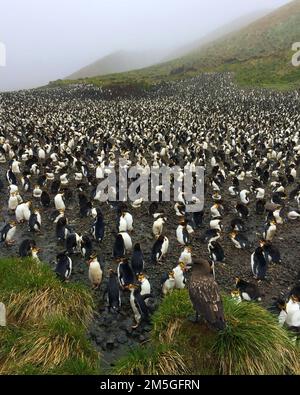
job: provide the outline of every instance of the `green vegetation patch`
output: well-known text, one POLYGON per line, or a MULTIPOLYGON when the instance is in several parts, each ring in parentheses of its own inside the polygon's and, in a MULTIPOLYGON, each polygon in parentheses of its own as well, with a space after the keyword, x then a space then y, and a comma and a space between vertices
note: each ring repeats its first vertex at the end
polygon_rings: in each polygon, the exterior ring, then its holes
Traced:
POLYGON ((6 306, 7 310, 8 326, 0 329, 0 374, 72 374, 76 375, 85 374, 100 374, 100 363, 99 356, 87 339, 86 333, 88 325, 92 319, 94 306, 92 296, 89 290, 83 286, 75 284, 63 284, 58 280, 53 272, 48 266, 29 259, 7 259, 0 260, 0 299, 6 306))

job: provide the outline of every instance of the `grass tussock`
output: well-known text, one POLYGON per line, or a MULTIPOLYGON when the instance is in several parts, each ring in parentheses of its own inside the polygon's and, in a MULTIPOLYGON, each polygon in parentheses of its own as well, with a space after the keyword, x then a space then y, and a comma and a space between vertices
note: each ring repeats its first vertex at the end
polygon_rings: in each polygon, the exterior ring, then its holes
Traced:
POLYGON ((153 316, 152 323, 153 321, 153 326, 152 337, 155 339, 159 339, 165 332, 170 323, 173 323, 175 319, 184 319, 193 314, 193 309, 191 303, 189 303, 189 299, 187 302, 187 293, 179 290, 175 290, 172 294, 164 298, 163 302, 153 316))
POLYGON ((91 361, 96 360, 97 356, 86 339, 85 332, 83 328, 61 316, 54 316, 47 319, 41 327, 34 327, 29 330, 24 331, 16 339, 11 349, 3 359, 0 371, 3 374, 9 372, 16 366, 20 369, 25 368, 29 366, 39 368, 41 372, 45 373, 49 370, 56 368, 64 364, 66 360, 70 360, 74 359, 83 362, 88 358, 92 364, 95 364, 91 361))
POLYGON ((217 336, 216 341, 213 347, 213 352, 217 359, 220 373, 226 375, 230 374, 239 375, 249 374, 252 375, 265 375, 296 374, 300 374, 299 352, 295 347, 288 332, 279 327, 276 317, 272 316, 268 311, 254 303, 245 303, 237 304, 226 298, 224 302, 227 324, 227 328, 217 336))
POLYGON ((89 290, 84 287, 72 284, 62 284, 47 266, 28 260, 18 260, 7 259, 0 261, 0 300, 4 302, 7 308, 8 318, 8 327, 0 329, 0 374, 30 374, 34 375, 41 374, 99 374, 99 356, 87 339, 86 334, 86 328, 93 314, 93 301, 89 290))
POLYGON ((186 373, 198 375, 257 375, 300 374, 299 349, 292 341, 289 333, 278 325, 277 318, 256 303, 245 303, 237 304, 231 298, 224 297, 224 309, 228 328, 221 332, 214 332, 204 323, 192 324, 187 319, 193 312, 187 290, 175 292, 164 299, 160 307, 153 317, 153 328, 151 340, 147 347, 136 350, 130 352, 127 358, 123 358, 116 366, 116 372, 122 374, 162 374, 162 367, 167 370, 164 374, 182 374, 186 373), (173 358, 170 370, 166 367, 168 363, 161 364, 162 357, 169 349, 173 358))
POLYGON ((120 375, 179 375, 188 374, 189 372, 186 366, 183 357, 173 348, 169 345, 165 344, 159 344, 155 346, 149 346, 136 348, 130 351, 126 357, 118 361, 113 371, 113 374, 120 375))
POLYGON ((88 325, 93 315, 93 300, 91 294, 86 288, 76 284, 63 284, 57 280, 52 271, 47 265, 39 264, 31 260, 16 260, 6 259, 0 261, 0 299, 6 304, 7 308, 8 320, 19 325, 41 321, 54 314, 59 314, 76 321, 84 325, 88 325))

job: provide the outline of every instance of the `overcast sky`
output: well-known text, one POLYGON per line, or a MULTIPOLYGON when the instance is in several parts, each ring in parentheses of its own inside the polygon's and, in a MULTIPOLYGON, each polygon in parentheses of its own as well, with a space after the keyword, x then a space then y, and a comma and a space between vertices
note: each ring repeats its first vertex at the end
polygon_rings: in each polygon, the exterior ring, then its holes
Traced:
POLYGON ((166 48, 166 52, 194 41, 221 26, 242 16, 261 10, 277 8, 290 0, 96 0, 0 0, 0 41, 6 45, 6 67, 0 67, 0 91, 36 87, 66 76, 86 65, 108 54, 121 49, 133 50, 166 48))

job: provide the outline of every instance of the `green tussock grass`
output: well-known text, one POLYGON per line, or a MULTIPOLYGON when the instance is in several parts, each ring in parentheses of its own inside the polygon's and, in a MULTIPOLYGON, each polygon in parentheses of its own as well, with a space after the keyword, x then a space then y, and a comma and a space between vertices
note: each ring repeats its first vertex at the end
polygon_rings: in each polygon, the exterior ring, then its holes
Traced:
MULTIPOLYGON (((204 323, 194 324, 186 319, 193 313, 187 290, 182 290, 173 293, 165 298, 160 307, 153 317, 153 329, 150 343, 143 349, 131 351, 127 358, 123 358, 116 366, 116 371, 120 374, 132 374, 136 369, 143 374, 160 374, 159 356, 161 351, 170 347, 172 351, 178 358, 178 365, 172 365, 173 374, 212 375, 261 375, 300 374, 299 350, 292 341, 289 333, 278 325, 276 318, 258 304, 244 302, 238 305, 230 298, 224 297, 224 308, 227 325, 226 330, 219 332, 214 332, 204 323), (149 367, 148 361, 152 361, 149 367)), ((172 362, 176 363, 176 359, 172 362)))
POLYGON ((81 285, 61 283, 50 268, 46 265, 37 263, 29 259, 5 259, 0 261, 0 300, 5 303, 7 310, 7 318, 8 324, 6 328, 0 328, 0 374, 20 374, 24 375, 51 374, 72 374, 76 375, 85 374, 99 374, 99 356, 87 339, 86 332, 93 314, 94 303, 90 291, 81 285))
POLYGON ((86 376, 99 375, 100 371, 100 365, 97 360, 92 366, 89 359, 80 360, 82 359, 72 359, 64 361, 64 363, 58 366, 51 369, 47 368, 46 374, 40 367, 30 364, 25 364, 21 366, 16 365, 13 369, 14 369, 14 374, 19 375, 35 375, 33 376, 42 375, 62 375, 60 376, 69 375, 86 376))
POLYGON ((171 296, 165 297, 162 303, 159 308, 154 314, 152 320, 153 324, 152 337, 155 339, 159 339, 159 337, 168 327, 170 323, 174 322, 174 319, 184 319, 188 317, 193 314, 193 308, 191 303, 187 303, 187 294, 178 290, 174 290, 171 296))
POLYGON ((0 299, 7 307, 8 319, 16 323, 21 324, 32 321, 36 322, 40 320, 44 320, 47 316, 55 314, 61 314, 73 320, 79 321, 83 325, 87 326, 92 318, 94 305, 92 296, 88 289, 78 284, 62 284, 56 277, 51 269, 47 265, 39 264, 29 259, 2 259, 0 262, 0 299))
POLYGON ((88 361, 92 369, 97 362, 97 354, 92 348, 87 340, 84 328, 62 316, 53 316, 45 320, 41 326, 24 329, 21 332, 10 334, 10 338, 3 355, 0 372, 3 374, 13 371, 17 368, 17 371, 28 370, 29 368, 37 370, 45 374, 50 370, 57 369, 61 366, 65 366, 66 361, 75 360, 83 362, 88 361), (10 351, 7 347, 10 342, 10 351))
POLYGON ((131 350, 126 357, 118 361, 113 371, 113 374, 118 375, 165 375, 188 374, 189 372, 182 357, 172 346, 165 344, 159 344, 155 346, 142 347, 131 350))
POLYGON ((237 304, 232 302, 229 298, 224 298, 224 305, 226 314, 227 326, 224 332, 219 333, 212 350, 218 361, 219 371, 223 374, 230 374, 243 375, 245 374, 258 375, 300 374, 299 353, 292 341, 289 333, 278 325, 277 318, 273 316, 266 310, 255 303, 245 303, 237 304))

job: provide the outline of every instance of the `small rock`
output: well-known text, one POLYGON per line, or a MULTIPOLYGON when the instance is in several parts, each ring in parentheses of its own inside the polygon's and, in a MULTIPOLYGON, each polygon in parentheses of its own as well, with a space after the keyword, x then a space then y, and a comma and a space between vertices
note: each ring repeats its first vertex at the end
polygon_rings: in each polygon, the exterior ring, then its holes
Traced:
POLYGON ((126 335, 124 334, 120 334, 117 339, 118 343, 123 344, 124 344, 128 343, 128 339, 126 335))
POLYGON ((124 321, 119 327, 120 329, 125 330, 127 334, 131 334, 133 330, 132 328, 133 322, 131 319, 128 319, 124 321))
POLYGON ((127 334, 130 335, 133 333, 133 329, 131 325, 129 326, 125 329, 127 334))
POLYGON ((97 345, 101 345, 105 340, 105 337, 101 335, 98 335, 95 340, 97 344, 97 345))
POLYGON ((113 336, 111 336, 107 339, 106 344, 107 349, 112 350, 114 347, 115 341, 115 337, 113 336))
POLYGON ((134 338, 139 338, 140 334, 140 332, 136 329, 134 330, 132 330, 131 336, 134 338))
POLYGON ((109 327, 109 329, 112 325, 112 318, 110 317, 106 317, 108 318, 103 318, 102 325, 105 327, 109 327))
POLYGON ((144 330, 146 332, 150 332, 152 328, 151 329, 151 325, 145 325, 144 330))

